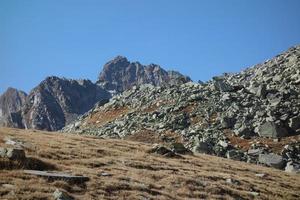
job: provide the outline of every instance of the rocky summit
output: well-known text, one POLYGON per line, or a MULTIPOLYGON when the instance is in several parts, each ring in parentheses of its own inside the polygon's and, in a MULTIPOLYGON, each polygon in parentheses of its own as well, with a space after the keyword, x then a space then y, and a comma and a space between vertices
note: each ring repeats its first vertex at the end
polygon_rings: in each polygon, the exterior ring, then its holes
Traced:
MULTIPOLYGON (((290 171, 299 172, 300 152, 300 46, 296 46, 270 60, 247 69, 239 73, 231 74, 226 73, 205 83, 197 83, 189 82, 181 84, 162 85, 150 84, 138 85, 112 98, 107 104, 96 106, 91 110, 63 129, 64 132, 73 132, 111 138, 124 138, 140 140, 147 142, 167 143, 182 142, 186 147, 195 152, 210 154, 237 160, 260 164, 290 171)), ((100 75, 100 80, 111 80, 114 84, 108 88, 124 90, 128 87, 129 76, 125 80, 125 84, 121 86, 115 77, 123 77, 123 69, 114 76, 100 75)), ((120 68, 125 65, 138 70, 139 63, 130 63, 121 56, 106 65, 107 70, 113 67, 120 68)))
POLYGON ((132 88, 134 85, 149 84, 156 86, 164 85, 168 84, 170 85, 186 83, 192 80, 188 77, 183 75, 175 71, 166 71, 159 66, 155 64, 151 64, 147 66, 143 65, 138 62, 129 62, 126 57, 118 56, 104 65, 103 70, 100 74, 97 83, 105 89, 114 93, 119 93, 132 88))

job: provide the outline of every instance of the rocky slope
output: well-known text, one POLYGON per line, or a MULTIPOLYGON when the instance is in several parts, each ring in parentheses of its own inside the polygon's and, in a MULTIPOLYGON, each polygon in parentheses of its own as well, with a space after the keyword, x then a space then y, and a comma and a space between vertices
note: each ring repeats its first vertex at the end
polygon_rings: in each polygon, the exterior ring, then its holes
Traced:
POLYGON ((106 102, 110 98, 110 94, 95 84, 88 80, 77 80, 63 79, 53 76, 47 78, 43 81, 35 88, 30 92, 22 109, 23 125, 24 123, 25 128, 29 128, 45 130, 58 130, 60 129, 80 115, 92 108, 97 102, 101 101, 106 102))
POLYGON ((122 92, 131 88, 135 85, 147 84, 151 84, 155 86, 180 84, 191 81, 189 77, 184 76, 179 73, 175 71, 166 71, 159 66, 160 65, 151 64, 147 66, 142 65, 138 62, 129 62, 126 57, 118 56, 104 65, 103 70, 100 74, 97 83, 105 89, 113 92, 118 93, 122 92))
POLYGON ((22 127, 22 123, 19 111, 20 111, 25 102, 25 101, 27 94, 14 88, 8 88, 0 97, 0 126, 22 127))
POLYGON ((236 74, 225 74, 203 84, 189 83, 177 85, 155 87, 151 85, 144 85, 134 88, 114 97, 105 106, 97 106, 82 116, 75 122, 64 128, 64 132, 76 132, 80 134, 87 134, 105 137, 124 138, 146 138, 150 141, 169 142, 180 140, 188 147, 196 152, 201 152, 254 163, 259 163, 289 171, 299 171, 300 165, 300 83, 300 46, 296 46, 272 59, 236 74))

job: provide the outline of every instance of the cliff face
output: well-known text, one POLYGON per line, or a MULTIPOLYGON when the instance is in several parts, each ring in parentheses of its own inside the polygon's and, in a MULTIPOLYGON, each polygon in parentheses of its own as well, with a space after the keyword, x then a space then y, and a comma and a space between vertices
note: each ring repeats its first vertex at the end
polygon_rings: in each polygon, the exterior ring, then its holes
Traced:
POLYGON ((18 113, 21 109, 25 102, 27 94, 25 92, 18 90, 14 88, 8 88, 0 97, 0 126, 5 126, 22 127, 21 122, 20 114, 18 113))
POLYGON ((186 83, 192 80, 188 77, 183 75, 178 72, 172 71, 166 71, 158 65, 152 64, 147 66, 143 65, 138 62, 129 62, 126 58, 121 56, 117 56, 117 57, 110 61, 104 65, 103 70, 100 74, 97 83, 102 87, 108 90, 118 92, 116 93, 122 92, 131 88, 135 85, 147 84, 151 84, 157 86, 168 84, 170 85, 177 84, 186 83))
POLYGON ((30 128, 46 130, 59 130, 67 124, 75 119, 79 115, 83 114, 94 106, 96 102, 110 99, 110 94, 95 84, 88 80, 73 80, 63 79, 56 77, 48 77, 30 92, 22 109, 23 123, 26 128, 30 128))

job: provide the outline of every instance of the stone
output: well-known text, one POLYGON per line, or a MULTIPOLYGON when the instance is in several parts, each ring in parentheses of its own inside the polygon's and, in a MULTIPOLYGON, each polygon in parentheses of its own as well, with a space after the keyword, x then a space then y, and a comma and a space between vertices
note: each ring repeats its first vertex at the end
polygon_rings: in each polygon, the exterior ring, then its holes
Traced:
POLYGON ((291 160, 290 162, 288 162, 285 168, 285 171, 289 173, 300 173, 300 164, 293 163, 291 160))
POLYGON ((191 151, 185 147, 182 143, 172 143, 170 147, 171 149, 174 153, 183 154, 192 154, 192 151, 191 151))
POLYGON ((193 152, 198 153, 212 154, 211 153, 211 147, 205 142, 198 142, 195 146, 194 145, 193 152))
POLYGON ((267 137, 271 138, 284 137, 288 135, 288 133, 286 129, 278 126, 278 125, 275 124, 275 122, 265 122, 265 123, 259 126, 258 129, 258 134, 262 137, 267 137))
POLYGON ((221 140, 218 142, 218 146, 219 145, 224 148, 226 149, 229 145, 227 141, 221 140))
POLYGON ((284 161, 282 156, 272 153, 268 153, 270 154, 260 154, 258 159, 259 163, 266 165, 270 167, 273 167, 279 169, 283 169, 285 165, 285 161, 284 161))
POLYGON ((221 124, 222 128, 230 128, 234 127, 236 120, 234 117, 224 116, 222 117, 221 118, 221 124))
POLYGON ((226 158, 234 160, 236 160, 240 161, 244 159, 243 156, 244 158, 244 153, 240 151, 236 150, 232 149, 234 150, 230 150, 226 152, 226 158))
POLYGON ((233 90, 233 87, 227 83, 226 83, 225 79, 224 79, 221 77, 213 77, 213 80, 214 88, 219 91, 225 92, 229 92, 233 90))
POLYGON ((259 156, 259 154, 261 154, 265 151, 263 149, 259 148, 255 149, 249 149, 247 153, 249 156, 259 156))
POLYGON ((166 157, 175 157, 178 155, 171 150, 163 146, 157 144, 153 146, 148 152, 150 153, 154 153, 165 156, 166 157))
POLYGON ((255 174, 256 178, 257 177, 263 178, 267 176, 267 175, 263 173, 258 173, 260 174, 255 174))
POLYGON ((264 84, 263 84, 259 86, 256 92, 256 96, 260 97, 261 98, 265 98, 267 93, 266 85, 264 84))
POLYGON ((65 192, 58 189, 56 189, 53 194, 54 199, 57 200, 72 200, 75 199, 70 196, 65 192))
POLYGON ((113 175, 112 174, 105 172, 101 172, 100 171, 99 176, 109 177, 113 175))
POLYGON ((295 131, 299 130, 300 128, 300 116, 295 116, 297 117, 290 118, 288 123, 289 127, 295 131))
POLYGON ((0 147, 0 157, 5 158, 3 157, 8 157, 6 156, 7 150, 7 149, 2 147, 0 147))
POLYGON ((48 171, 30 170, 24 170, 24 173, 27 174, 43 177, 48 179, 57 180, 62 180, 70 182, 81 183, 85 182, 89 180, 89 178, 85 176, 81 176, 68 174, 67 173, 52 171, 54 172, 48 171))
POLYGON ((242 137, 246 139, 250 139, 251 137, 252 135, 253 137, 253 131, 251 129, 244 125, 242 125, 239 129, 235 130, 234 131, 237 136, 242 137))
POLYGON ((22 160, 26 159, 25 152, 23 149, 17 148, 7 148, 7 150, 6 154, 7 158, 8 158, 12 160, 22 160))

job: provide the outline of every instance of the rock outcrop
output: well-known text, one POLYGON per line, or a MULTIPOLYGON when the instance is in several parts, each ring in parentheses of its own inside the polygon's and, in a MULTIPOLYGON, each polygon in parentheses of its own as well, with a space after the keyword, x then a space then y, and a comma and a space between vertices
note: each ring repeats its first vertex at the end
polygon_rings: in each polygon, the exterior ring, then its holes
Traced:
POLYGON ((99 101, 105 103, 110 98, 110 94, 95 84, 88 80, 77 80, 63 79, 53 76, 47 78, 43 81, 35 88, 30 92, 22 109, 23 125, 24 123, 25 128, 29 128, 45 130, 49 130, 51 131, 60 129, 75 119, 80 115, 86 112, 94 106, 99 101))
POLYGON ((97 83, 105 89, 111 91, 115 93, 119 93, 129 89, 136 85, 151 84, 155 86, 159 86, 168 84, 170 85, 186 83, 192 80, 188 77, 183 75, 178 72, 174 71, 166 71, 159 66, 160 65, 151 64, 147 66, 142 65, 138 62, 129 62, 126 57, 118 56, 104 65, 103 70, 100 74, 97 83))
POLYGON ((22 122, 20 114, 20 111, 25 102, 27 94, 14 88, 8 88, 0 97, 0 126, 22 127, 22 122))

